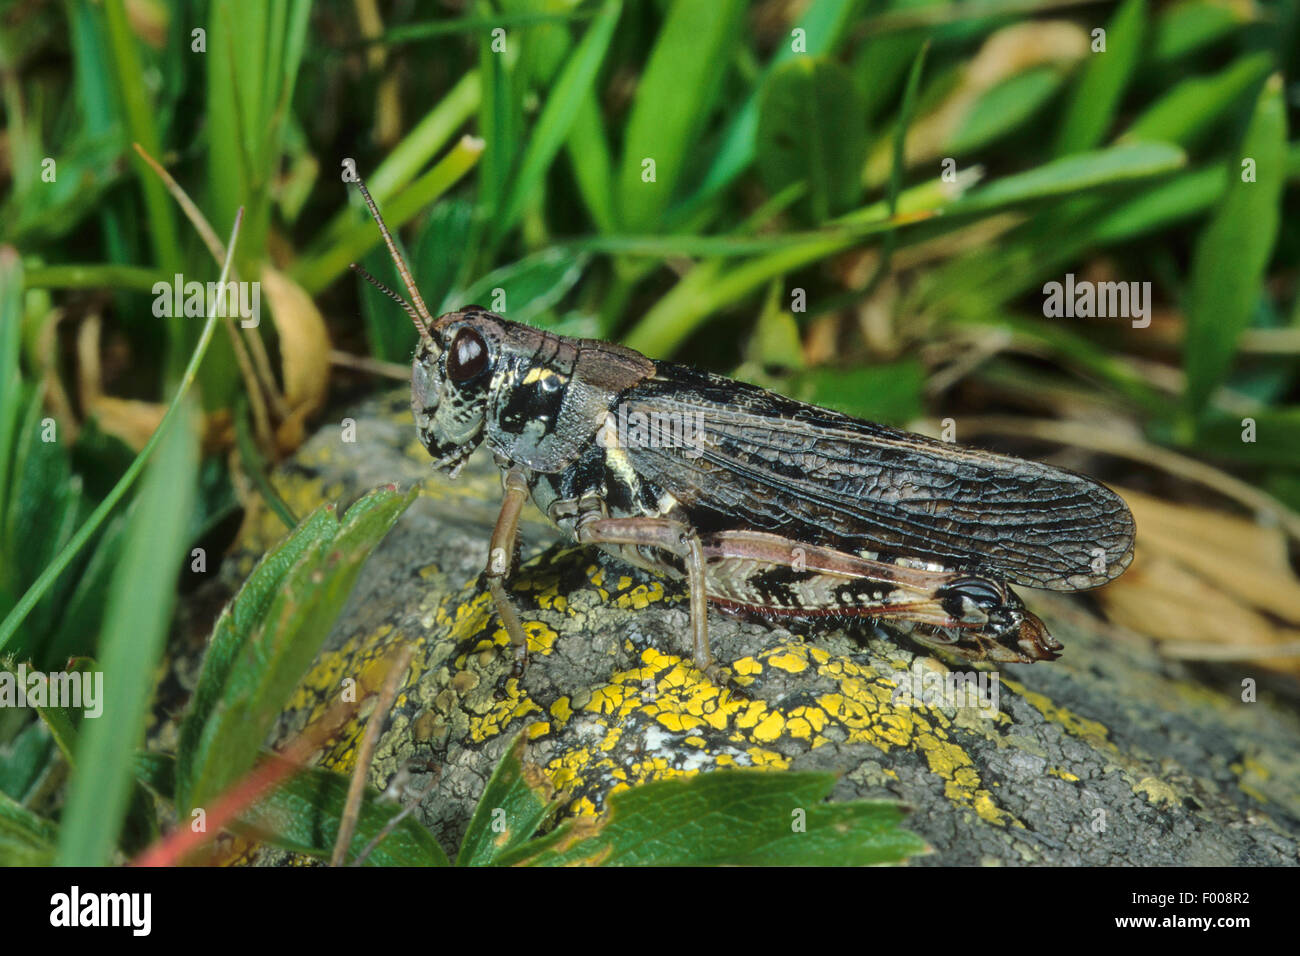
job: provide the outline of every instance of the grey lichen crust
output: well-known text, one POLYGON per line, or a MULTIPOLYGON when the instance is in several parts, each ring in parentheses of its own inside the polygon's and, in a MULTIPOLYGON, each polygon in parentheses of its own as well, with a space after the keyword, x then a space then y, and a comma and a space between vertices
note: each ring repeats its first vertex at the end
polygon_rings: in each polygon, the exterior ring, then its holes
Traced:
MULTIPOLYGON (((283 720, 277 738, 286 740, 334 703, 346 677, 370 686, 400 641, 418 644, 415 667, 380 744, 370 781, 382 789, 400 768, 440 775, 419 814, 453 853, 495 762, 518 731, 529 734, 526 756, 564 796, 566 813, 599 813, 608 794, 643 781, 737 766, 840 772, 833 799, 893 797, 915 808, 908 822, 935 850, 912 865, 986 863, 1295 865, 1300 824, 1300 726, 1294 702, 1254 667, 1202 672, 1162 660, 1145 644, 1117 639, 1074 602, 1029 591, 1025 597, 1067 647, 1062 661, 975 670, 984 697, 956 695, 964 665, 943 663, 881 630, 853 633, 817 625, 796 634, 771 622, 709 617, 714 656, 731 664, 742 694, 710 682, 691 662, 684 596, 677 587, 560 541, 534 510, 525 515, 523 561, 511 584, 530 638, 531 659, 522 681, 511 680, 508 641, 480 577, 500 496, 499 474, 481 451, 454 483, 436 474, 415 439, 405 396, 395 394, 353 408, 356 442, 347 442, 338 424, 321 429, 275 477, 276 485, 301 513, 327 499, 346 503, 380 483, 419 484, 423 494, 370 559, 323 655, 283 720), (1243 678, 1259 680, 1258 703, 1241 701, 1243 678)), ((250 521, 241 551, 228 562, 226 573, 238 580, 283 530, 270 516, 250 521)), ((360 723, 321 756, 322 763, 347 771, 353 759, 360 723)))

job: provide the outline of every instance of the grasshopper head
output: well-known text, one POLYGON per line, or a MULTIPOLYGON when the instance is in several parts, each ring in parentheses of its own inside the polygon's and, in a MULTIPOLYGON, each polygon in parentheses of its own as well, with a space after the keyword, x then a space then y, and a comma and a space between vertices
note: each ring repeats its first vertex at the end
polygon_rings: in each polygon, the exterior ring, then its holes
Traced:
POLYGON ((370 211, 410 297, 408 301, 353 263, 352 268, 406 310, 420 335, 412 369, 412 409, 421 442, 439 467, 454 477, 477 446, 487 438, 490 450, 499 458, 546 473, 556 473, 576 461, 600 427, 618 394, 654 373, 655 365, 637 352, 605 343, 565 338, 505 319, 474 305, 433 320, 410 271, 367 188, 358 179, 354 182, 370 211))
POLYGON ((430 328, 427 336, 422 336, 413 361, 411 406, 419 438, 434 460, 434 465, 454 477, 484 437, 485 420, 501 344, 502 320, 474 306, 440 317, 430 328))
POLYGON ((359 179, 354 181, 377 225, 410 298, 409 302, 355 264, 351 268, 404 308, 420 335, 412 370, 412 409, 421 443, 434 458, 434 464, 454 477, 482 440, 489 397, 506 321, 474 305, 434 320, 416 286, 412 275, 366 186, 359 179))

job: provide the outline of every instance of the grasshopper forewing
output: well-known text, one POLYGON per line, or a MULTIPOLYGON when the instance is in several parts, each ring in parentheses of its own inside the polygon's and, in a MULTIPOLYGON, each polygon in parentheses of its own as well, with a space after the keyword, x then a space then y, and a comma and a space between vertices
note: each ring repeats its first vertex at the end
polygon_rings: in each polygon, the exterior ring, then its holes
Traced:
POLYGON ((973 660, 1026 661, 1053 659, 1061 647, 1009 588, 1009 583, 1066 591, 1096 587, 1120 575, 1132 559, 1134 520, 1120 497, 1092 479, 1048 465, 944 443, 779 396, 766 390, 598 341, 569 338, 513 322, 473 305, 436 318, 429 313, 370 196, 358 182, 413 302, 368 278, 404 307, 421 333, 412 368, 412 408, 419 436, 437 466, 454 477, 474 449, 486 443, 503 475, 504 503, 490 545, 487 580, 522 667, 527 640, 507 590, 520 510, 529 497, 555 525, 579 543, 599 546, 628 563, 687 582, 694 660, 712 673, 706 604, 770 615, 867 617, 890 623, 921 642, 973 660))

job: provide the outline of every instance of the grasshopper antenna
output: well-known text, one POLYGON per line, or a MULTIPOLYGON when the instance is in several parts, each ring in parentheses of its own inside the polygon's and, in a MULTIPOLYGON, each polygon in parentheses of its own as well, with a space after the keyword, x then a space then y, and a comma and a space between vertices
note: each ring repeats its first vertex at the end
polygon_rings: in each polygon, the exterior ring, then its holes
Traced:
POLYGON ((423 336, 428 337, 428 332, 425 323, 412 304, 402 297, 395 291, 384 284, 356 263, 350 263, 349 268, 355 272, 385 295, 399 304, 410 317, 417 328, 423 336))
MULTIPOLYGON (((358 178, 355 182, 372 216, 377 224, 395 265, 411 297, 417 315, 412 314, 412 318, 423 336, 428 337, 428 329, 434 321, 415 284, 411 273, 367 188, 362 180, 358 178)), ((406 306, 406 302, 362 271, 360 273, 379 288, 406 306)))

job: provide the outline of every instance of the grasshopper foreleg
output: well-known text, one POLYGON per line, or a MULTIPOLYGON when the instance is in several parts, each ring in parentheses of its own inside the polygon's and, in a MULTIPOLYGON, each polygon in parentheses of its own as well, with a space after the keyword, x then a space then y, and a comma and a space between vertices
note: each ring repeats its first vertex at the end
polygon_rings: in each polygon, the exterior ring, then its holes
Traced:
POLYGON ((528 484, 519 469, 512 469, 503 476, 504 494, 502 507, 490 540, 489 555, 485 575, 499 615, 515 650, 515 660, 510 676, 521 677, 527 661, 527 638, 517 611, 505 587, 505 582, 512 571, 520 513, 529 493, 528 484))

